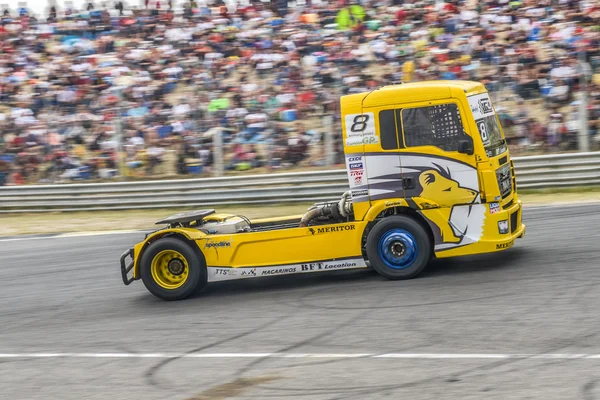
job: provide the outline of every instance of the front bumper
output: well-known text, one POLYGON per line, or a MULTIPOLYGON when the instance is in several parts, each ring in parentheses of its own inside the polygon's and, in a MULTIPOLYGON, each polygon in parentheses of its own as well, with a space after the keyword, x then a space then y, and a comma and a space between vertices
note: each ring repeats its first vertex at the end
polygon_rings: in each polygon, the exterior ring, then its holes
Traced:
POLYGON ((133 269, 134 265, 134 248, 129 249, 121 255, 120 259, 121 273, 124 284, 128 285, 134 281, 134 278, 128 278, 128 273, 133 269), (131 256, 131 261, 126 266, 126 258, 131 256))
POLYGON ((477 242, 462 246, 446 249, 436 250, 435 254, 437 258, 442 258, 489 253, 505 250, 514 246, 516 240, 525 237, 526 227, 522 220, 522 202, 518 200, 506 206, 502 207, 499 211, 491 212, 489 203, 485 203, 486 209, 485 220, 483 228, 483 234, 477 242), (500 233, 499 222, 503 222, 506 230, 500 233))
POLYGON ((491 214, 488 208, 487 218, 490 221, 485 221, 490 224, 490 235, 485 239, 490 243, 496 243, 498 251, 512 246, 513 242, 517 239, 524 237, 526 229, 525 225, 522 221, 522 216, 523 210, 521 200, 517 200, 511 204, 502 207, 500 212, 493 214, 491 214), (507 228, 507 232, 500 232, 500 226, 499 224, 501 221, 505 223, 507 228))
POLYGON ((498 226, 499 221, 505 221, 508 225, 508 231, 502 235, 499 231, 494 232, 498 235, 493 238, 489 237, 485 241, 488 247, 485 251, 489 252, 503 250, 510 248, 515 244, 515 240, 525 237, 526 226, 522 221, 522 213, 523 209, 521 200, 517 200, 514 204, 504 208, 500 213, 494 214, 495 218, 490 218, 490 224, 492 224, 492 230, 498 226))

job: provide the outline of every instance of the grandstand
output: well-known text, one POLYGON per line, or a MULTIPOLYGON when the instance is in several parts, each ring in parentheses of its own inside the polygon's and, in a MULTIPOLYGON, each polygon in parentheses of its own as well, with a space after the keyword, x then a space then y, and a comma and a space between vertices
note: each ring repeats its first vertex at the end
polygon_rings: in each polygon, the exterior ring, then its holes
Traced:
POLYGON ((65 3, 57 3, 56 12, 28 13, 32 6, 4 11, 0 31, 2 50, 0 57, 0 185, 118 179, 141 179, 174 176, 204 176, 214 173, 215 155, 222 154, 225 173, 237 173, 322 167, 330 162, 341 163, 339 156, 327 161, 326 135, 334 133, 333 150, 339 150, 338 96, 375 87, 391 82, 436 79, 471 79, 484 82, 493 93, 511 147, 518 155, 577 150, 581 119, 587 128, 592 150, 598 146, 598 122, 600 118, 599 31, 600 8, 594 1, 534 1, 370 1, 302 2, 285 9, 282 2, 249 2, 239 5, 204 5, 198 2, 156 2, 133 4, 114 2, 83 4, 71 8, 65 3), (580 95, 585 88, 587 118, 580 118, 580 95), (215 132, 222 132, 222 151, 214 152, 215 132), (582 75, 581 65, 589 65, 590 73, 582 75), (333 117, 333 125, 322 123, 326 117, 333 117))

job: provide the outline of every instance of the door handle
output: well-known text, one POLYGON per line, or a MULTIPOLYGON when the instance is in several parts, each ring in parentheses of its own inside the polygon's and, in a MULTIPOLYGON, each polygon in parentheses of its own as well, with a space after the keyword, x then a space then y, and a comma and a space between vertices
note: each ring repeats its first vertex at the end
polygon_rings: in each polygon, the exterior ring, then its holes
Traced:
POLYGON ((402 179, 403 185, 403 189, 414 189, 415 187, 415 186, 413 178, 404 178, 402 179))

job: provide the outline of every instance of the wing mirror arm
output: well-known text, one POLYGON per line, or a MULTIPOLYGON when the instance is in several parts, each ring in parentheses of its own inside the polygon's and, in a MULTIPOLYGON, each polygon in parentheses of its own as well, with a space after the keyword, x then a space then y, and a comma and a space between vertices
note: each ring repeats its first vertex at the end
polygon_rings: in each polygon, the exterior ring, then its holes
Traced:
POLYGON ((458 152, 463 154, 472 155, 474 154, 474 147, 472 139, 467 139, 469 140, 460 140, 458 143, 458 152))

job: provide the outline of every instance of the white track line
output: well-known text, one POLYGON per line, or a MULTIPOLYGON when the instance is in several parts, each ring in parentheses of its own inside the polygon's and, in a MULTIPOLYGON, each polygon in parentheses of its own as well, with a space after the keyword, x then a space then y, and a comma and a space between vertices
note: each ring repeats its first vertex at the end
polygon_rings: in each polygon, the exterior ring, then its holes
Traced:
POLYGON ((317 353, 64 353, 0 353, 0 359, 29 358, 70 358, 75 359, 98 358, 130 358, 139 359, 143 358, 162 359, 186 358, 191 359, 220 358, 249 358, 253 359, 262 358, 323 358, 332 359, 355 358, 382 359, 464 359, 470 360, 483 359, 594 359, 600 360, 600 354, 569 354, 565 353, 553 354, 502 354, 468 353, 461 354, 451 353, 386 353, 382 354, 368 353, 349 353, 339 354, 317 353))

